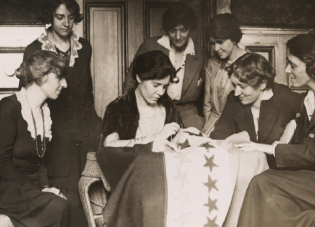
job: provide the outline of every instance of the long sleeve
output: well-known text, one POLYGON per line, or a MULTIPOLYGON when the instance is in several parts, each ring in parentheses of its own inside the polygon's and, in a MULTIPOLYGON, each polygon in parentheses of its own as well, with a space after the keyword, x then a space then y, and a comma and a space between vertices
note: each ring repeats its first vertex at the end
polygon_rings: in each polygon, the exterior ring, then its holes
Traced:
POLYGON ((39 189, 39 187, 35 184, 16 167, 13 162, 13 150, 17 137, 18 129, 16 116, 17 116, 16 110, 14 107, 14 103, 9 99, 4 99, 0 101, 0 125, 1 123, 0 132, 0 174, 1 178, 7 181, 13 181, 21 184, 25 190, 34 189, 39 189))
POLYGON ((223 111, 221 116, 217 122, 214 129, 210 134, 210 138, 220 140, 225 139, 236 132, 234 118, 233 120, 234 115, 235 105, 233 105, 235 101, 233 98, 234 93, 233 95, 232 93, 228 96, 226 105, 223 111))
POLYGON ((205 78, 204 99, 203 106, 203 113, 206 120, 206 122, 210 114, 212 108, 211 93, 211 83, 210 74, 209 70, 206 69, 205 78))

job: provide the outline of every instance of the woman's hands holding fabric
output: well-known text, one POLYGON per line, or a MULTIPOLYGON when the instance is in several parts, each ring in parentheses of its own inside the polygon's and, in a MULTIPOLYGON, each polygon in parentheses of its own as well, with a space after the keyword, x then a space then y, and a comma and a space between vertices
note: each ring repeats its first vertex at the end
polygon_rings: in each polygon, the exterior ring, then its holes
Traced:
POLYGON ((260 151, 269 154, 275 155, 275 146, 267 144, 262 144, 251 142, 249 143, 235 144, 234 146, 239 148, 240 150, 245 151, 260 151))
POLYGON ((158 133, 158 137, 162 139, 167 139, 171 136, 176 134, 179 130, 180 128, 179 124, 178 124, 174 122, 173 123, 165 124, 162 130, 158 133))

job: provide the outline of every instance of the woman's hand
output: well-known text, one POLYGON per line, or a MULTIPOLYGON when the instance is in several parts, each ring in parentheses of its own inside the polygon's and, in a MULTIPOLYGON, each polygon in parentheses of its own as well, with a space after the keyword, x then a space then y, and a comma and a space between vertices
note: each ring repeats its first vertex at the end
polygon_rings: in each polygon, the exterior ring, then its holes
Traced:
POLYGON ((175 135, 179 131, 180 127, 177 123, 173 122, 174 123, 171 123, 164 125, 163 129, 158 133, 159 138, 164 139, 168 139, 170 136, 175 135))
POLYGON ((249 143, 235 144, 234 146, 239 148, 240 150, 245 151, 260 151, 265 153, 274 155, 275 153, 275 146, 266 144, 262 144, 251 142, 249 143))

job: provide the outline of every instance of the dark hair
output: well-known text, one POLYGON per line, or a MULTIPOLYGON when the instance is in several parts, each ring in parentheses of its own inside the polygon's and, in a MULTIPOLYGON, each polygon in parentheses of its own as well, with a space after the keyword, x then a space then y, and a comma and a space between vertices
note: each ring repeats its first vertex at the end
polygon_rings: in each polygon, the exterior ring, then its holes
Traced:
POLYGON ((168 76, 170 76, 170 81, 173 81, 174 78, 176 73, 174 68, 168 56, 163 53, 163 52, 156 50, 152 51, 150 51, 142 54, 136 57, 133 63, 133 67, 132 76, 135 81, 137 81, 136 79, 136 75, 138 75, 141 80, 163 79, 168 76))
POLYGON ((315 34, 311 33, 307 34, 302 34, 298 35, 291 39, 287 42, 287 47, 292 55, 296 56, 298 58, 306 64, 306 72, 307 72, 309 76, 311 76, 315 78, 315 34))
POLYGON ((275 74, 274 70, 266 59, 262 55, 254 53, 247 53, 242 56, 235 61, 231 66, 231 70, 229 73, 230 78, 233 72, 234 76, 239 79, 240 82, 245 83, 249 85, 254 88, 257 88, 262 82, 264 79, 266 82, 266 88, 270 88, 274 82, 275 74))
POLYGON ((74 19, 75 25, 83 20, 83 16, 84 15, 80 14, 80 8, 76 0, 46 0, 44 4, 43 5, 42 14, 39 18, 41 21, 47 24, 49 23, 53 24, 54 13, 56 10, 60 5, 65 4, 65 5, 70 12, 74 15, 74 19))
POLYGON ((216 39, 222 39, 226 40, 227 39, 231 39, 231 41, 238 43, 242 37, 242 33, 240 29, 239 21, 238 20, 233 14, 226 13, 224 14, 220 14, 216 15, 210 19, 208 33, 209 36, 212 37, 216 39))
POLYGON ((195 14, 194 10, 182 2, 177 2, 173 4, 165 11, 165 12, 162 17, 162 29, 163 29, 165 33, 177 26, 182 25, 186 28, 192 30, 196 29, 198 24, 196 15, 195 14))
POLYGON ((43 82, 42 80, 44 76, 52 72, 56 74, 60 79, 66 76, 67 71, 65 61, 55 53, 50 51, 38 50, 32 54, 25 60, 23 62, 19 68, 15 72, 16 77, 23 81, 26 87, 34 82, 40 86, 43 82))

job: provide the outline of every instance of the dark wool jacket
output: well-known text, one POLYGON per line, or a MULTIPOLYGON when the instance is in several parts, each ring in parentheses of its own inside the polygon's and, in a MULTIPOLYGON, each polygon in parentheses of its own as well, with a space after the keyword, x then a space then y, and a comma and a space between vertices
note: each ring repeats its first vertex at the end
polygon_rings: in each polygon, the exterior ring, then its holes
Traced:
MULTIPOLYGON (((136 101, 135 89, 130 89, 128 93, 119 97, 108 105, 105 112, 101 129, 102 133, 101 146, 102 148, 104 141, 107 136, 113 133, 118 133, 120 139, 123 140, 134 139, 136 135, 137 130, 140 117, 136 101)), ((176 122, 183 128, 183 124, 181 118, 178 113, 172 101, 166 93, 158 101, 159 104, 165 107, 166 115, 165 124, 176 122)))

